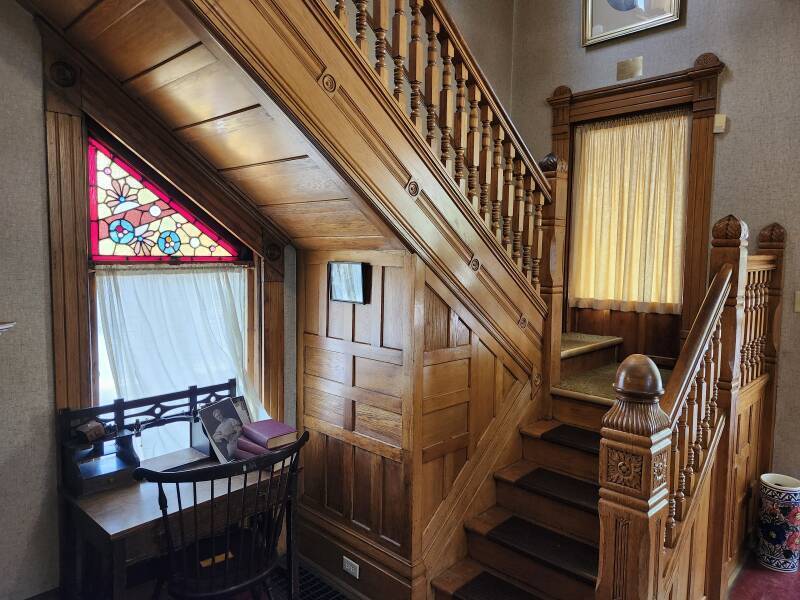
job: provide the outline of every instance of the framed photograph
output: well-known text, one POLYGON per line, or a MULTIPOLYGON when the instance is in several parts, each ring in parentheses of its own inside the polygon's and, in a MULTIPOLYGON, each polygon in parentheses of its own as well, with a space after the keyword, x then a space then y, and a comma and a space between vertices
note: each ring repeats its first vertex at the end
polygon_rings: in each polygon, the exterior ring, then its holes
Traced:
POLYGON ((242 418, 231 398, 226 398, 205 406, 199 410, 199 417, 208 436, 211 446, 220 462, 225 463, 229 462, 235 458, 234 453, 237 447, 238 439, 242 432, 243 425, 242 418))
POLYGON ((330 300, 335 301, 362 304, 368 304, 371 281, 370 265, 366 263, 344 262, 328 262, 328 269, 329 293, 330 300))
POLYGON ((583 27, 582 38, 583 47, 643 30, 663 25, 678 20, 680 16, 680 0, 583 0, 583 27))

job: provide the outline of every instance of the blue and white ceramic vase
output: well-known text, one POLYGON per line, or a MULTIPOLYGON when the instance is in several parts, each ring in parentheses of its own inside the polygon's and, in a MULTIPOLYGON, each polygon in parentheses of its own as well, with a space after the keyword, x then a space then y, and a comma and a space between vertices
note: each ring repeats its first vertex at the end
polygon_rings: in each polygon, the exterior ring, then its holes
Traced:
POLYGON ((759 540, 757 554, 759 563, 772 570, 784 572, 797 572, 800 555, 800 480, 777 474, 763 474, 760 479, 760 517, 759 540))

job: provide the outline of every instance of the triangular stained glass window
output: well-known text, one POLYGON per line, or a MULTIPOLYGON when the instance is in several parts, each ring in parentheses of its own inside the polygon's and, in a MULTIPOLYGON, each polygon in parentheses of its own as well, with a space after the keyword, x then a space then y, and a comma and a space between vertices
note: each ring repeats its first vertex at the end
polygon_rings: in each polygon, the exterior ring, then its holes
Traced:
POLYGON ((220 236, 177 201, 100 143, 90 137, 88 162, 89 168, 91 260, 97 262, 138 261, 156 262, 169 261, 214 262, 238 260, 239 254, 235 247, 220 236))

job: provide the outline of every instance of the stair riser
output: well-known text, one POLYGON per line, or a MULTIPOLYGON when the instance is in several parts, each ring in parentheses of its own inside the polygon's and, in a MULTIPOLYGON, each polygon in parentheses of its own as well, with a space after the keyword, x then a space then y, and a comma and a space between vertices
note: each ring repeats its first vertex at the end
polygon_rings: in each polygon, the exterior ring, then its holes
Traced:
POLYGON ((572 448, 551 443, 544 440, 525 436, 523 440, 523 452, 524 458, 541 466, 593 482, 598 482, 599 460, 597 455, 572 448))
POLYGON ((563 379, 572 375, 599 367, 611 363, 616 362, 617 356, 617 346, 613 346, 592 351, 569 358, 565 358, 561 360, 561 378, 563 379))
POLYGON ((599 518, 597 514, 591 513, 523 489, 504 481, 498 481, 496 491, 498 504, 511 511, 530 520, 543 524, 550 528, 593 544, 599 544, 599 518))
POLYGON ((441 591, 442 590, 435 589, 434 592, 434 600, 452 600, 453 596, 449 593, 441 591))
POLYGON ((600 431, 603 417, 610 407, 590 403, 579 400, 564 397, 554 394, 553 397, 553 418, 564 423, 575 426, 596 431, 600 431))
POLYGON ((573 578, 562 572, 491 541, 484 537, 473 532, 468 532, 468 541, 469 553, 472 558, 509 577, 517 580, 536 590, 559 600, 586 600, 594 597, 594 586, 573 578))

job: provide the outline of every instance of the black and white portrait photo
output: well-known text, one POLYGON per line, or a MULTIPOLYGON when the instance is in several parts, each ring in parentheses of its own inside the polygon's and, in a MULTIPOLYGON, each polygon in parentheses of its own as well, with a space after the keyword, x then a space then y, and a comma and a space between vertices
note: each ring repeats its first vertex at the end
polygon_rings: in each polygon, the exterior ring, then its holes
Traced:
POLYGON ((239 413, 230 398, 227 398, 203 408, 199 412, 200 418, 211 442, 212 447, 221 462, 228 462, 232 460, 243 425, 239 413))

